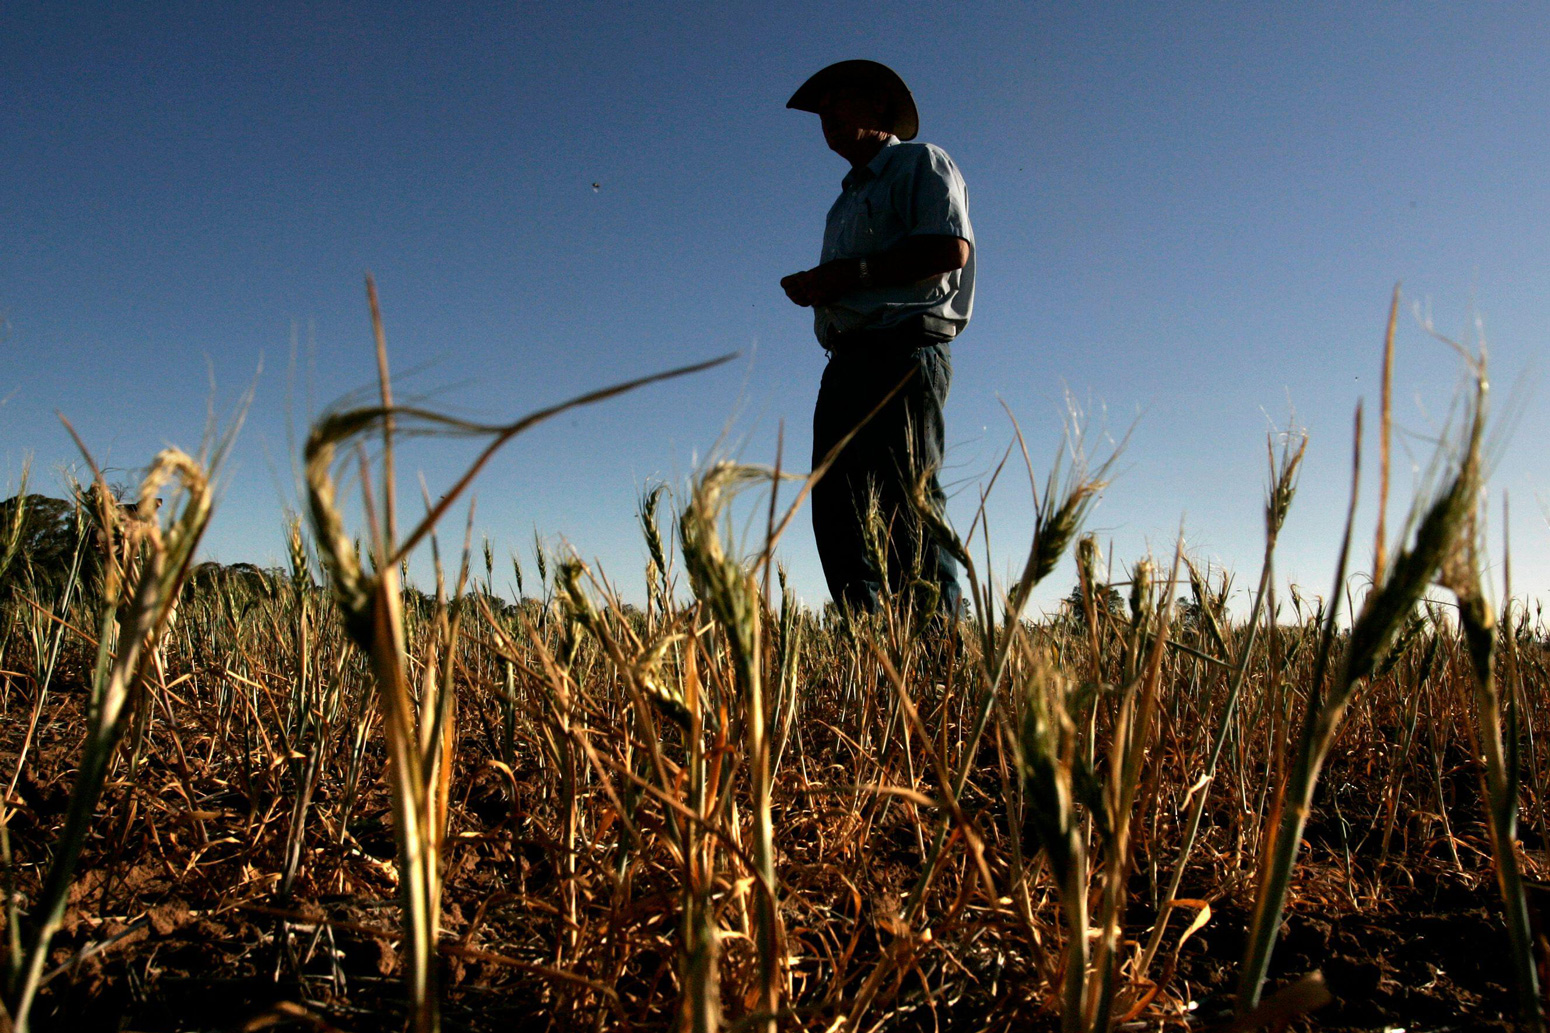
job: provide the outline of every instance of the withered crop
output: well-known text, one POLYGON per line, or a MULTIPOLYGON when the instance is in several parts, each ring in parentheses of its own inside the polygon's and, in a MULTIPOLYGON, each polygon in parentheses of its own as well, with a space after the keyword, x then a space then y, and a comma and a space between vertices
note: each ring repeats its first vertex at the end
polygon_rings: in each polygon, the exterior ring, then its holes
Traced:
POLYGON ((1546 777, 1550 698, 1546 628, 1521 602, 1493 608, 1482 582, 1485 378, 1475 365, 1457 432, 1441 444, 1433 481, 1395 541, 1379 529, 1373 569, 1356 581, 1348 530, 1329 599, 1277 601, 1275 544, 1294 504, 1306 439, 1271 441, 1263 559, 1237 609, 1228 574, 1206 569, 1184 546, 1114 568, 1082 525, 1116 469, 1071 427, 1041 488, 1028 461, 1035 531, 1016 581, 999 585, 975 558, 990 553, 982 512, 962 534, 936 512, 918 514, 964 565, 974 610, 953 622, 912 610, 910 595, 874 617, 804 610, 789 592, 774 548, 822 466, 780 507, 781 469, 712 462, 680 491, 648 489, 639 507, 647 592, 637 607, 573 552, 537 547, 527 593, 515 558, 516 602, 498 593, 493 546, 473 573, 472 513, 460 557, 444 569, 435 525, 497 447, 541 418, 657 379, 608 389, 497 427, 394 404, 378 319, 381 402, 319 419, 305 447, 308 526, 287 524, 288 572, 191 564, 211 503, 206 465, 169 451, 154 462, 132 524, 100 488, 83 489, 78 559, 59 581, 36 575, 20 542, 21 503, 0 522, 0 770, 9 788, 0 822, 5 1021, 21 1029, 137 1028, 747 1030, 1264 1028, 1295 1021, 1348 1028, 1458 1014, 1474 1025, 1543 1027, 1535 928, 1550 828, 1546 777), (483 436, 489 443, 466 475, 399 533, 394 438, 425 432, 483 436), (1028 614, 1033 589, 1074 553, 1077 586, 1053 613, 1028 614), (729 506, 759 492, 765 541, 746 552, 734 543, 729 506), (341 470, 358 470, 364 525, 352 532, 338 497, 341 470), (434 592, 406 583, 403 563, 421 545, 433 552, 434 592), (162 515, 146 502, 171 475, 185 493, 162 515))

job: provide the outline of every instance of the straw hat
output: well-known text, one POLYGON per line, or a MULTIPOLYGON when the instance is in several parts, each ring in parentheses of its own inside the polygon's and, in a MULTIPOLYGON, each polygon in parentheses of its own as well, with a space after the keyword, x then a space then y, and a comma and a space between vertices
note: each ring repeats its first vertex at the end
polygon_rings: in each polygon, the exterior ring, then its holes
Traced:
POLYGON ((848 90, 880 98, 886 102, 885 129, 904 141, 912 140, 918 134, 919 122, 918 112, 912 94, 900 76, 882 63, 857 59, 838 62, 820 70, 803 83, 787 102, 786 108, 817 113, 826 96, 834 91, 848 90))

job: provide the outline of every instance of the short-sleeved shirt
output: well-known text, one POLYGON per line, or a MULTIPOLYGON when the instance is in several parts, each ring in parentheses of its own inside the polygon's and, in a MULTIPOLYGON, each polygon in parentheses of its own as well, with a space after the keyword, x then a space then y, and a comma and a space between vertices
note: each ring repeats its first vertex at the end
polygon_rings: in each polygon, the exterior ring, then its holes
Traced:
POLYGON ((828 213, 820 261, 866 257, 885 252, 913 235, 957 236, 971 245, 966 266, 916 284, 857 288, 830 305, 815 307, 815 331, 820 343, 827 343, 830 334, 861 329, 884 329, 921 314, 945 322, 955 333, 968 324, 972 310, 975 266, 974 239, 969 217, 966 185, 954 161, 939 147, 926 143, 903 143, 891 136, 874 158, 862 169, 854 169, 842 179, 842 192, 828 213))

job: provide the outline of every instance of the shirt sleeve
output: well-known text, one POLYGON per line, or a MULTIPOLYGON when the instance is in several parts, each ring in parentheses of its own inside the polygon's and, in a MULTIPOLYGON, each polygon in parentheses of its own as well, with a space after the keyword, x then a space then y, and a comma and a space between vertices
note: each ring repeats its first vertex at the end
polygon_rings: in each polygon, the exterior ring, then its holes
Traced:
POLYGON ((907 235, 938 235, 958 237, 972 244, 974 239, 969 217, 966 185, 958 169, 946 152, 931 144, 920 148, 908 181, 908 192, 905 200, 907 235))

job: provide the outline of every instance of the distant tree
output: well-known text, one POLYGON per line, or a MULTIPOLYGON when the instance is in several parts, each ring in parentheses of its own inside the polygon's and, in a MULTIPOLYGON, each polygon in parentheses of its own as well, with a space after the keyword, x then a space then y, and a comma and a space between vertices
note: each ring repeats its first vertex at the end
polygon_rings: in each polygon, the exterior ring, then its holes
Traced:
MULTIPOLYGON (((1095 590, 1096 596, 1095 603, 1100 614, 1105 608, 1111 619, 1123 621, 1128 619, 1127 603, 1119 591, 1108 585, 1096 585, 1095 590)), ((1078 581, 1061 604, 1061 613, 1080 627, 1086 627, 1086 613, 1080 581, 1078 581)))
POLYGON ((638 634, 644 633, 647 627, 646 614, 644 610, 632 603, 625 602, 620 605, 620 613, 625 623, 638 634))
POLYGON ((279 584, 286 578, 279 570, 267 570, 246 562, 224 565, 214 561, 205 561, 194 566, 190 572, 187 584, 189 591, 203 592, 215 589, 223 589, 246 598, 269 598, 275 595, 279 584))
POLYGON ((0 527, 8 534, 19 506, 23 513, 18 551, 6 575, 7 581, 14 584, 30 582, 37 591, 61 588, 68 576, 82 533, 81 520, 87 519, 74 502, 39 494, 28 494, 9 498, 0 503, 0 527))

